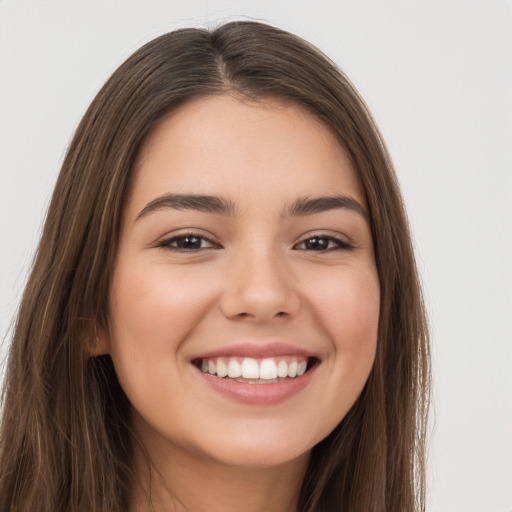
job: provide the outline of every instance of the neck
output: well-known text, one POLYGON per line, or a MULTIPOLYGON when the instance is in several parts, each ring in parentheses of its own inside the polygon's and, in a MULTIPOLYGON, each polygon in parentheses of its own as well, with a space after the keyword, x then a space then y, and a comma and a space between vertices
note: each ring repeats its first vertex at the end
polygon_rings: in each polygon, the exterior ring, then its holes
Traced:
POLYGON ((151 450, 151 446, 145 446, 146 454, 139 448, 135 448, 134 466, 137 483, 131 501, 130 512, 238 512, 242 510, 246 512, 297 512, 300 491, 309 460, 309 454, 305 454, 299 458, 277 466, 262 468, 232 466, 205 457, 201 458, 181 448, 174 446, 168 450, 155 452, 151 450))

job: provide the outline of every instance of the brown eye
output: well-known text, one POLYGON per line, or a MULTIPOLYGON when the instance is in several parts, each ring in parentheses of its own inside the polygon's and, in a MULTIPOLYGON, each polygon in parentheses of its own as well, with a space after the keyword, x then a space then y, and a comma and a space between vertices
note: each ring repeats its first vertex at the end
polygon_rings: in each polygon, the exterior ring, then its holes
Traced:
POLYGON ((314 237, 304 241, 303 243, 306 250, 323 251, 329 249, 330 240, 325 238, 314 237))
POLYGON ((164 240, 158 244, 158 246, 166 249, 182 251, 196 251, 206 249, 217 248, 217 244, 207 238, 206 237, 192 234, 185 234, 183 235, 175 236, 171 238, 164 240))
POLYGON ((175 243, 177 248, 184 249, 194 249, 194 250, 202 248, 202 239, 198 237, 194 236, 187 236, 176 239, 175 243))
POLYGON ((313 236, 304 240, 295 246, 296 249, 303 250, 319 252, 324 252, 334 250, 348 250, 353 249, 353 246, 342 240, 335 237, 329 236, 313 236))

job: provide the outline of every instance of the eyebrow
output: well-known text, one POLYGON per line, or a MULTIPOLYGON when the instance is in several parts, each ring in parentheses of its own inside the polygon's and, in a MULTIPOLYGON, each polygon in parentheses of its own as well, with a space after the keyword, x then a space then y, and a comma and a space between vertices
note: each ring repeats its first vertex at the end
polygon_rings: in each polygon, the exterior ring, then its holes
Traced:
POLYGON ((219 214, 229 216, 233 216, 237 215, 237 206, 231 201, 217 196, 201 195, 177 194, 166 194, 153 200, 144 207, 138 215, 136 221, 158 210, 168 208, 179 210, 194 210, 202 212, 219 214))
MULTIPOLYGON (((141 211, 136 218, 136 221, 156 211, 168 208, 178 210, 192 210, 229 216, 236 216, 239 212, 237 205, 232 201, 218 196, 185 194, 165 194, 149 202, 141 211)), ((282 212, 281 217, 298 216, 304 216, 341 208, 357 212, 366 220, 368 220, 368 214, 365 208, 357 201, 351 197, 339 195, 314 197, 307 196, 298 198, 282 212)))
POLYGON ((312 197, 308 196, 299 198, 292 203, 285 212, 284 216, 303 216, 341 208, 357 212, 367 221, 369 218, 367 211, 362 204, 350 197, 341 195, 334 195, 332 196, 328 196, 312 197))

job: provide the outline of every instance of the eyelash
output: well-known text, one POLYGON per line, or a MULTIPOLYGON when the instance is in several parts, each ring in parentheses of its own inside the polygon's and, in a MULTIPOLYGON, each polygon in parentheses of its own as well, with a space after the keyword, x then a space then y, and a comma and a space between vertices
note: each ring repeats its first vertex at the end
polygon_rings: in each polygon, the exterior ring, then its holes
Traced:
POLYGON ((204 249, 209 249, 218 248, 219 244, 214 241, 210 238, 202 234, 190 233, 184 233, 161 241, 157 244, 157 248, 158 247, 178 252, 197 252, 204 249), (179 243, 179 241, 183 241, 188 238, 191 239, 195 239, 199 240, 202 245, 203 240, 207 242, 212 245, 210 247, 186 248, 170 245, 174 243, 179 243))
MULTIPOLYGON (((210 238, 202 234, 192 233, 184 233, 161 241, 157 245, 157 247, 178 252, 198 252, 205 249, 216 249, 220 247, 219 244, 210 238), (188 238, 197 240, 201 245, 205 241, 211 246, 207 247, 186 248, 171 244, 179 244, 180 241, 184 241, 188 238)), ((337 237, 332 235, 315 234, 309 236, 293 246, 298 250, 309 251, 306 248, 302 249, 298 249, 298 246, 314 240, 318 241, 320 240, 327 241, 328 248, 318 249, 320 250, 308 249, 312 252, 325 253, 333 251, 349 251, 355 249, 355 246, 337 237), (329 247, 330 243, 334 243, 334 247, 329 247)))
MULTIPOLYGON (((329 247, 325 249, 321 249, 316 251, 312 249, 309 251, 323 253, 334 251, 349 251, 355 249, 355 246, 342 239, 332 235, 317 234, 313 234, 304 239, 300 242, 294 246, 294 248, 307 242, 311 242, 313 240, 320 240, 327 241, 328 245, 332 242, 335 244, 334 247, 329 247)), ((308 250, 306 249, 299 249, 302 250, 308 250)))

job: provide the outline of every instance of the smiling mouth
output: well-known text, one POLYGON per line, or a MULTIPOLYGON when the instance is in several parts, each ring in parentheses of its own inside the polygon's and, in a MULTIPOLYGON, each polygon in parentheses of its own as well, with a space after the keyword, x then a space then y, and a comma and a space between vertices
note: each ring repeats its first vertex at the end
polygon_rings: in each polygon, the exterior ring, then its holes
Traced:
POLYGON ((300 377, 309 371, 320 362, 316 357, 292 356, 279 356, 259 359, 247 357, 224 357, 202 358, 191 361, 198 369, 204 373, 223 379, 252 384, 270 384, 287 381, 300 377))

